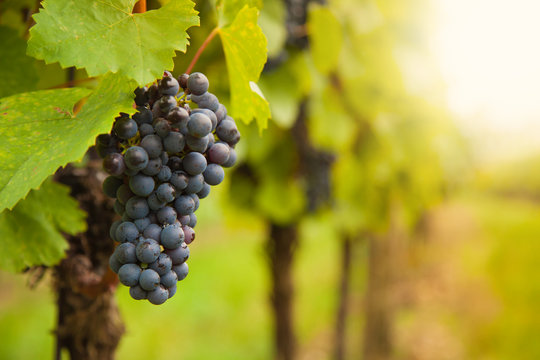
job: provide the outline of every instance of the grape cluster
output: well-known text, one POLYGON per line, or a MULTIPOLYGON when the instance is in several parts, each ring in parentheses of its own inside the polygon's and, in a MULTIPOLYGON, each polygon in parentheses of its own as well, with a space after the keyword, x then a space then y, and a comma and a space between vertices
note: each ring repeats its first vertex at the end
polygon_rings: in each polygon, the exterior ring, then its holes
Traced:
POLYGON ((234 121, 214 94, 208 92, 209 82, 203 73, 183 74, 177 79, 169 72, 165 72, 162 78, 151 86, 135 89, 135 102, 138 111, 132 116, 122 113, 115 119, 111 133, 99 135, 96 140, 96 149, 103 162, 103 169, 111 175, 104 180, 103 187, 104 193, 115 199, 114 211, 123 218, 114 222, 110 229, 110 237, 119 243, 109 261, 110 267, 118 276, 121 283, 130 287, 130 295, 136 300, 147 299, 153 304, 162 304, 176 293, 177 282, 183 280, 188 274, 187 260, 190 252, 188 246, 195 238, 194 228, 197 222, 195 212, 199 206, 199 200, 209 196, 211 186, 217 185, 224 180, 224 168, 233 166, 236 161, 235 146, 240 139, 240 134, 234 121))

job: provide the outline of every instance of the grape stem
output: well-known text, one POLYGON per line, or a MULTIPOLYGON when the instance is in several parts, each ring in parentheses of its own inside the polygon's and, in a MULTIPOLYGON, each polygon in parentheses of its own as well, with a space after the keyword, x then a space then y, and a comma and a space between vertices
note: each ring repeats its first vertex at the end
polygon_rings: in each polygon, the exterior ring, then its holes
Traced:
POLYGON ((199 48, 185 72, 186 74, 190 74, 190 73, 197 62, 200 56, 205 49, 211 41, 216 35, 219 31, 220 27, 215 27, 210 33, 199 48))

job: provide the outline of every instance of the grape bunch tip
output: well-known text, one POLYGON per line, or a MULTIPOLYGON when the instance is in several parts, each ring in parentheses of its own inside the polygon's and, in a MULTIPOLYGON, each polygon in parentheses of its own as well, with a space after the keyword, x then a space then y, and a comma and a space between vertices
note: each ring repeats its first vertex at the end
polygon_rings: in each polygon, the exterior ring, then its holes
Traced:
POLYGON ((130 288, 129 292, 132 298, 138 300, 146 299, 154 305, 162 304, 176 293, 178 282, 187 277, 188 269, 187 260, 190 254, 189 244, 195 240, 196 211, 199 207, 199 201, 209 195, 211 187, 222 183, 225 174, 224 168, 233 166, 236 161, 235 146, 241 137, 233 118, 227 115, 227 110, 214 94, 208 92, 209 82, 204 74, 197 72, 190 75, 184 74, 176 78, 166 70, 163 77, 149 87, 138 88, 134 91, 137 110, 132 116, 123 112, 116 117, 110 134, 100 134, 96 139, 96 149, 103 162, 103 168, 109 175, 102 184, 105 195, 115 199, 114 210, 122 218, 111 225, 110 238, 119 243, 109 260, 110 267, 118 276, 121 283, 130 288))

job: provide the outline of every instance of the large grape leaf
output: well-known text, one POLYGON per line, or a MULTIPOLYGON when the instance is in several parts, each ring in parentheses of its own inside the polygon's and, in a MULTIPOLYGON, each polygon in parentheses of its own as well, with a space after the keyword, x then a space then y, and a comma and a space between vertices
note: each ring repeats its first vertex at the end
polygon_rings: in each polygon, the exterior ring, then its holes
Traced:
POLYGON ((86 69, 90 76, 102 75, 108 72, 119 72, 128 77, 136 80, 138 84, 148 83, 161 76, 163 69, 172 69, 175 50, 185 52, 188 41, 187 28, 200 24, 197 12, 193 9, 194 3, 189 0, 171 0, 159 9, 139 14, 130 13, 137 0, 46 0, 42 3, 43 7, 34 17, 36 24, 30 31, 30 38, 28 44, 28 54, 49 63, 58 62, 64 67, 73 66, 86 69))
POLYGON ((217 0, 216 3, 216 7, 218 11, 218 22, 220 27, 223 27, 233 22, 237 15, 245 6, 252 7, 259 9, 263 7, 263 0, 217 0))
POLYGON ((315 65, 320 72, 326 74, 336 68, 343 44, 343 33, 341 23, 329 8, 319 5, 312 5, 309 10, 307 24, 310 43, 310 49, 313 59, 315 65))
POLYGON ((0 211, 6 208, 11 208, 33 188, 38 187, 44 179, 58 168, 69 162, 81 159, 98 134, 109 131, 114 117, 120 111, 132 113, 132 90, 135 86, 134 82, 126 81, 126 78, 111 74, 106 75, 77 115, 72 108, 77 100, 89 94, 89 89, 67 89, 47 90, 20 94, 0 99, 0 133, 2 137, 0 144, 0 211))
POLYGON ((245 6, 238 13, 234 21, 229 25, 219 29, 226 60, 229 77, 231 97, 231 114, 249 124, 255 117, 261 129, 266 128, 270 113, 269 105, 256 83, 267 59, 267 41, 261 29, 257 23, 258 9, 245 6))
POLYGON ((0 269, 16 272, 20 271, 26 267, 37 265, 54 265, 62 258, 68 246, 62 233, 75 234, 86 230, 85 213, 78 206, 78 202, 69 196, 69 187, 46 180, 39 189, 31 191, 26 198, 18 203, 13 210, 6 210, 0 213, 0 252, 0 269))
POLYGON ((5 26, 0 26, 0 39, 2 39, 2 46, 0 46, 0 97, 4 97, 13 94, 33 90, 38 81, 38 77, 34 65, 34 60, 26 55, 26 42, 18 34, 16 30, 5 26))

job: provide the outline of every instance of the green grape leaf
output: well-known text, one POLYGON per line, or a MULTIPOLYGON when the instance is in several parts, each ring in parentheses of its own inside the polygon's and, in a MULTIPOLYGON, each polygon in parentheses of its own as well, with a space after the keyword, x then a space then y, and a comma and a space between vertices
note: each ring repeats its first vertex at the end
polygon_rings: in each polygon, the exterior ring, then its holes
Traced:
POLYGON ((136 84, 116 75, 106 75, 77 115, 73 109, 77 100, 89 94, 89 90, 80 88, 48 90, 20 94, 0 99, 0 132, 3 140, 0 144, 0 204, 0 211, 6 208, 10 209, 33 188, 38 187, 44 179, 58 168, 69 162, 81 159, 98 134, 109 131, 114 117, 120 112, 133 113, 132 102, 132 91, 136 84))
POLYGON ((49 180, 44 182, 39 190, 32 190, 25 199, 19 202, 13 210, 6 210, 0 213, 0 252, 4 255, 0 256, 0 269, 15 272, 20 271, 29 266, 42 265, 50 266, 56 264, 63 256, 68 245, 62 233, 73 235, 86 230, 85 212, 80 209, 76 200, 70 197, 68 186, 55 183, 49 180))
POLYGON ((22 92, 33 90, 38 82, 38 78, 36 70, 34 66, 34 60, 26 55, 26 42, 18 35, 17 31, 5 26, 0 26, 0 39, 2 39, 2 45, 0 48, 0 97, 3 97, 22 92))
POLYGON ((310 49, 314 63, 317 68, 321 73, 326 74, 336 68, 343 44, 343 34, 341 24, 337 18, 329 8, 319 5, 312 5, 309 10, 307 24, 310 43, 310 49))
POLYGON ((260 129, 266 128, 267 122, 271 115, 268 103, 256 83, 267 59, 266 39, 261 29, 257 24, 258 9, 245 6, 237 15, 234 21, 229 25, 219 30, 225 55, 230 84, 231 100, 231 112, 234 117, 243 120, 246 124, 256 119, 260 129))
POLYGON ((159 77, 164 69, 172 69, 175 50, 185 52, 188 41, 187 28, 200 24, 197 12, 193 9, 194 3, 189 0, 172 0, 159 9, 139 14, 130 13, 137 0, 54 0, 46 0, 42 3, 43 7, 34 17, 36 25, 31 28, 28 44, 28 54, 49 63, 58 62, 64 67, 75 66, 79 68, 85 68, 90 76, 102 75, 110 71, 114 73, 119 72, 136 81, 140 85, 150 82, 159 77))

